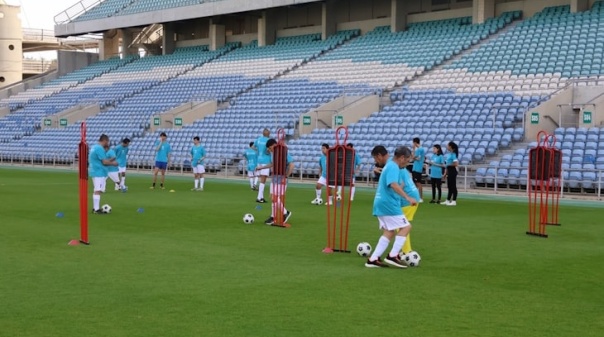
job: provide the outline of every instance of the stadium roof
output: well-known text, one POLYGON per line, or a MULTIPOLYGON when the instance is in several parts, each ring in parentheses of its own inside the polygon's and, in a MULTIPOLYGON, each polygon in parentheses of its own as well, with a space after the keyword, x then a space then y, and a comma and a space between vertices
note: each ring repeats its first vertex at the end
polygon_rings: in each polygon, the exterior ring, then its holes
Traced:
POLYGON ((156 23, 172 22, 198 18, 209 17, 226 14, 238 13, 271 8, 295 5, 314 2, 319 2, 323 0, 256 0, 252 1, 244 0, 224 0, 218 1, 206 2, 198 5, 177 7, 158 11, 146 12, 127 15, 118 15, 96 20, 87 20, 71 22, 69 19, 68 10, 59 13, 55 19, 57 23, 55 27, 55 36, 60 37, 100 32, 112 29, 145 26, 156 23))

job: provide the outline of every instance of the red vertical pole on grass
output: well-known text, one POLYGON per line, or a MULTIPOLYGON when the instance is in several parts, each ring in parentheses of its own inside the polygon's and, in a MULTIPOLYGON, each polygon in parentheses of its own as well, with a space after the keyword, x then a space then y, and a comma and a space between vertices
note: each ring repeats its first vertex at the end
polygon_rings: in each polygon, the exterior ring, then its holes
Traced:
POLYGON ((81 125, 81 140, 79 144, 78 158, 79 160, 79 184, 80 218, 80 243, 89 244, 88 233, 88 146, 86 142, 86 124, 84 121, 81 125))
POLYGON ((273 154, 273 172, 272 176, 273 188, 271 192, 273 196, 272 204, 275 210, 274 224, 279 227, 289 227, 289 224, 285 223, 284 218, 285 200, 287 177, 287 171, 288 167, 287 162, 287 147, 285 143, 285 130, 280 128, 277 132, 277 144, 274 149, 273 154))
POLYGON ((342 126, 336 130, 336 145, 328 150, 326 163, 327 179, 328 201, 330 196, 329 191, 331 185, 335 189, 334 193, 336 197, 327 208, 327 246, 323 251, 324 253, 343 252, 350 252, 348 249, 348 237, 350 213, 351 204, 350 199, 350 187, 355 170, 351 170, 350 164, 354 169, 354 150, 346 147, 346 143, 348 136, 348 132, 347 128, 342 126), (347 194, 348 198, 342 198, 342 201, 337 201, 337 188, 341 186, 343 188, 340 197, 347 194), (347 179, 347 172, 352 175, 347 179))

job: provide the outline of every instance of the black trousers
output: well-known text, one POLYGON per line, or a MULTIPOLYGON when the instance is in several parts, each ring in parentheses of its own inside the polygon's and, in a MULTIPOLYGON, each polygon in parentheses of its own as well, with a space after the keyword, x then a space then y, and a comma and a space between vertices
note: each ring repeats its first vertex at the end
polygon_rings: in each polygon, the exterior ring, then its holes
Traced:
POLYGON ((438 178, 431 178, 432 196, 432 200, 441 200, 442 192, 442 179, 438 178), (438 199, 435 198, 436 194, 436 191, 438 191, 438 199))
POLYGON ((448 193, 447 200, 451 201, 452 199, 454 202, 457 198, 458 193, 457 186, 457 179, 456 181, 457 176, 457 172, 453 172, 449 172, 447 175, 447 181, 448 193))

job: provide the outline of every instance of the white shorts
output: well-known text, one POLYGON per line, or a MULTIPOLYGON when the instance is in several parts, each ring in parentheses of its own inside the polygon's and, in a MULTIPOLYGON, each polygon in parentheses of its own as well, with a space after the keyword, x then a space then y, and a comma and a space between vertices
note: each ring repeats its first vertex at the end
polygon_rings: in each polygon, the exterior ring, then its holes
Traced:
POLYGON ((404 215, 396 215, 394 216, 378 216, 379 228, 391 231, 409 226, 411 224, 404 215))
MULTIPOLYGON (((321 176, 317 182, 317 184, 322 184, 320 185, 326 186, 327 184, 326 178, 322 176, 321 176)), ((329 186, 329 188, 335 188, 335 186, 329 186)))
POLYGON ((117 172, 108 172, 108 178, 110 178, 113 182, 118 183, 120 182, 119 173, 117 172))
POLYGON ((257 176, 257 171, 253 170, 248 170, 248 177, 252 178, 257 176))
POLYGON ((267 176, 267 178, 270 174, 270 169, 268 168, 264 168, 266 169, 257 170, 256 173, 257 171, 257 176, 267 176))
POLYGON ((194 174, 203 174, 205 173, 205 169, 204 165, 197 165, 192 168, 194 174))
POLYGON ((126 171, 126 167, 118 167, 118 172, 121 173, 125 173, 126 171))
POLYGON ((94 192, 104 192, 105 190, 106 181, 106 177, 94 177, 92 178, 93 180, 94 192))

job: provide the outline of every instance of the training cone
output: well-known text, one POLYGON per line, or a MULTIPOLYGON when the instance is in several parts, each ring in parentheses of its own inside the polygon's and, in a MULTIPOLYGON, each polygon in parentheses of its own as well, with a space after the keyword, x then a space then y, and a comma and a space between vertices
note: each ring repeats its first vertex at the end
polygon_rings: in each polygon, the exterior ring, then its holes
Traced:
POLYGON ((144 211, 144 209, 142 208, 138 208, 137 211, 139 213, 143 213, 144 211))
POLYGON ((330 254, 334 252, 332 248, 326 247, 328 248, 323 249, 323 251, 322 252, 326 254, 330 254))
POLYGON ((62 212, 58 212, 57 214, 56 212, 56 217, 58 218, 62 218, 64 217, 64 213, 62 212))
POLYGON ((171 190, 168 192, 174 193, 175 191, 176 190, 171 190))
POLYGON ((68 245, 73 246, 79 245, 81 243, 79 242, 81 241, 77 240, 73 239, 75 240, 70 240, 68 244, 68 245))
POLYGON ((259 205, 258 205, 254 208, 257 210, 261 210, 263 208, 259 205))

